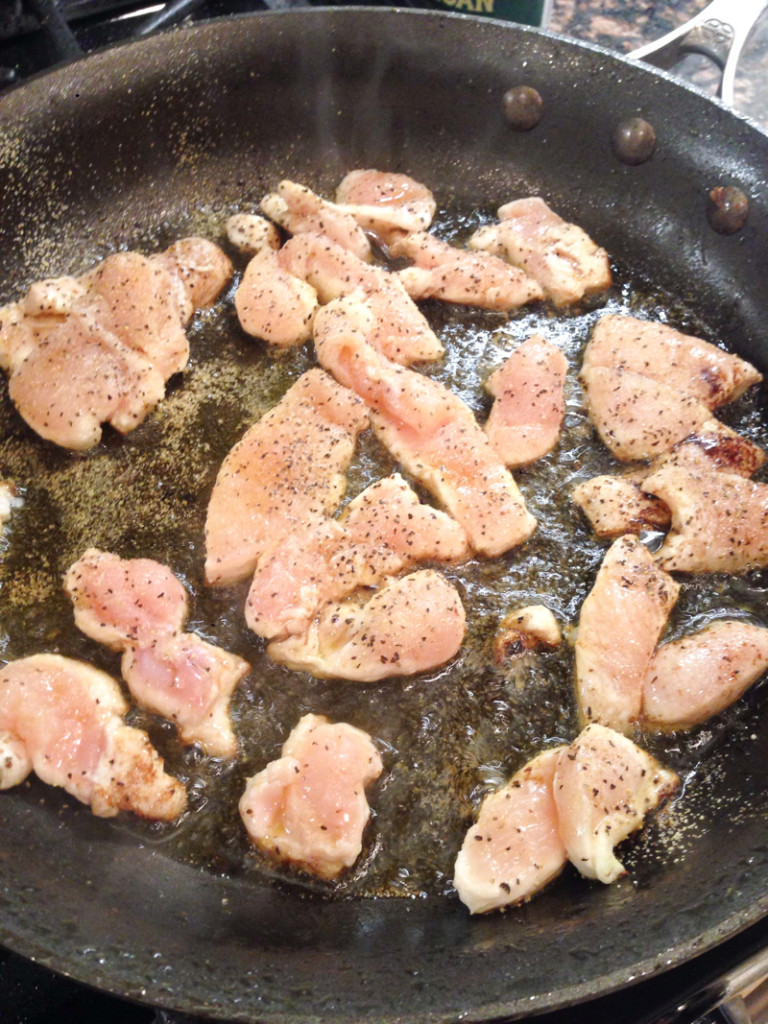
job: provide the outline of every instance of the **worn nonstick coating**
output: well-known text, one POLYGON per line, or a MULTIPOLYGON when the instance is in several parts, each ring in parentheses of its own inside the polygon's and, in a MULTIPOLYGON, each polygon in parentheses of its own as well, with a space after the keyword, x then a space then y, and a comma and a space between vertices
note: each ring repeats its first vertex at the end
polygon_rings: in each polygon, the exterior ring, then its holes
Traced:
MULTIPOLYGON (((749 123, 667 78, 595 49, 501 23, 421 12, 339 9, 289 12, 215 22, 101 53, 32 81, 0 100, 2 299, 9 298, 36 276, 76 267, 149 226, 181 221, 184 211, 254 200, 285 173, 329 191, 345 171, 358 165, 404 170, 467 205, 491 206, 510 196, 539 192, 592 233, 633 271, 674 291, 742 354, 768 370, 768 210, 766 200, 767 137, 749 123), (722 183, 740 185, 752 199, 748 226, 735 237, 716 235, 704 218, 708 190, 722 183), (611 153, 610 133, 618 121, 639 113, 654 124, 659 144, 651 162, 631 169, 611 153), (543 120, 535 132, 515 133, 502 120, 501 95, 520 81, 536 86, 546 100, 543 120)), ((475 920, 453 899, 326 901, 283 888, 194 869, 78 810, 62 815, 63 799, 45 798, 36 786, 3 796, 0 811, 0 940, 23 954, 110 991, 193 1013, 246 1021, 476 1021, 543 1011, 606 992, 683 961, 752 923, 768 909, 768 711, 761 713, 757 694, 750 740, 723 760, 718 799, 683 860, 658 864, 644 877, 607 888, 566 880, 512 913, 475 920)))

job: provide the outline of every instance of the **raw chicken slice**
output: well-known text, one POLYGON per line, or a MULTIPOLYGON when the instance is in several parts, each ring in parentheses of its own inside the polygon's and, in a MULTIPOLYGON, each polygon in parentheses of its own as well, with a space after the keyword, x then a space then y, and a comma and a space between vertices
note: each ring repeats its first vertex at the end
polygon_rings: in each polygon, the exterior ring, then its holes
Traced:
POLYGON ((559 754, 570 749, 565 746, 545 751, 530 761, 502 788, 486 796, 481 805, 477 822, 469 829, 455 863, 453 882, 460 898, 473 914, 486 912, 526 900, 559 874, 567 860, 565 848, 559 834, 557 810, 553 794, 553 778, 559 754))
POLYGON ((195 309, 208 306, 215 300, 232 276, 233 268, 231 261, 219 247, 207 239, 194 236, 180 239, 173 243, 163 252, 151 256, 150 260, 164 263, 183 286, 188 304, 185 308, 181 308, 182 320, 185 324, 190 319, 195 309))
POLYGON ((560 306, 578 302, 587 295, 606 290, 612 283, 607 253, 597 246, 581 228, 562 219, 539 197, 530 197, 511 202, 498 209, 499 223, 480 228, 469 239, 469 247, 503 257, 535 279, 553 301, 560 306))
POLYGON ((145 646, 128 648, 122 658, 122 674, 132 694, 141 705, 173 721, 184 743, 200 743, 208 755, 226 758, 234 757, 237 752, 237 743, 229 713, 229 704, 234 689, 251 667, 244 660, 213 645, 192 634, 163 635, 145 646))
POLYGON ((656 557, 660 566, 669 571, 702 572, 742 572, 752 568, 768 565, 768 485, 753 482, 735 474, 717 471, 706 457, 691 450, 670 459, 644 480, 642 487, 662 500, 671 510, 672 526, 656 557))
POLYGON ((614 847, 641 826, 646 815, 675 791, 680 779, 624 736, 599 724, 590 724, 572 745, 559 753, 554 777, 553 788, 559 823, 559 830, 569 858, 582 875, 608 884, 627 872, 614 853, 614 847))
POLYGON ((466 531, 470 544, 479 554, 494 557, 525 541, 537 527, 512 477, 490 445, 470 410, 459 398, 437 381, 389 362, 368 343, 373 318, 366 304, 354 296, 331 303, 318 312, 315 327, 315 343, 320 363, 359 395, 371 409, 371 422, 379 438, 412 475, 426 486, 466 531))
POLYGON ((352 598, 340 603, 326 605, 304 635, 273 641, 266 650, 273 659, 295 670, 308 672, 320 678, 337 678, 362 682, 372 682, 393 676, 407 676, 437 668, 453 658, 460 648, 465 632, 465 613, 456 589, 434 570, 420 570, 398 580, 387 582, 367 602, 352 598))
POLYGON ((366 297, 375 320, 369 341, 376 349, 392 361, 405 365, 413 362, 434 360, 442 355, 444 348, 396 275, 363 262, 340 246, 319 235, 305 234, 289 240, 280 252, 281 265, 289 273, 307 282, 316 289, 320 303, 328 303, 337 298, 354 294, 366 297))
POLYGON ((601 475, 583 482, 571 492, 571 500, 583 510, 596 534, 601 537, 612 538, 646 529, 666 528, 671 520, 670 511, 663 501, 644 492, 642 484, 649 471, 647 467, 619 476, 601 475))
POLYGON ((94 814, 108 818, 125 809, 147 818, 175 820, 186 807, 186 792, 179 781, 163 772, 163 763, 144 732, 125 725, 122 719, 128 709, 117 684, 111 677, 83 663, 56 655, 39 654, 9 663, 0 672, 0 734, 4 751, 14 750, 18 759, 9 767, 5 761, 0 772, 0 789, 20 782, 31 769, 46 783, 61 787, 91 808, 94 814))
POLYGON ((282 180, 275 191, 265 196, 260 205, 263 212, 288 232, 294 235, 309 232, 322 235, 346 249, 362 260, 368 262, 372 261, 372 253, 369 241, 353 215, 336 204, 323 199, 306 187, 289 180, 282 180))
POLYGON ((407 175, 368 169, 351 171, 341 180, 336 193, 336 202, 353 215, 362 228, 376 236, 381 243, 389 244, 410 233, 426 230, 430 225, 436 211, 437 205, 431 192, 428 188, 407 175))
POLYGON ((651 660, 679 591, 678 583, 656 565, 654 558, 635 536, 627 535, 614 542, 606 554, 592 590, 582 605, 575 651, 576 689, 582 725, 593 721, 627 733, 641 717, 643 687, 651 660))
POLYGON ((252 426, 228 454, 218 474, 209 503, 205 530, 206 546, 206 582, 226 586, 252 574, 259 559, 268 555, 291 532, 333 512, 344 495, 346 470, 353 456, 357 435, 369 424, 364 404, 352 391, 340 385, 320 369, 309 370, 293 385, 279 403, 252 426))
POLYGON ((534 334, 515 350, 500 368, 494 371, 486 382, 486 389, 495 399, 484 431, 491 445, 505 464, 511 468, 528 465, 551 451, 558 442, 565 413, 565 399, 564 388, 568 366, 566 358, 560 350, 540 336, 534 334))
POLYGON ((751 364, 699 338, 681 333, 662 323, 640 320, 630 316, 603 315, 598 322, 584 353, 583 371, 599 366, 633 372, 656 380, 686 395, 690 395, 710 409, 714 409, 740 396, 746 389, 764 378, 751 364))
POLYGON ((723 710, 740 697, 768 668, 768 629, 740 621, 715 621, 703 630, 659 647, 651 661, 644 687, 644 717, 646 725, 654 729, 669 731, 691 728, 723 710))
POLYGON ((280 249, 281 239, 279 230, 265 218, 256 214, 239 213, 229 217, 226 222, 225 229, 229 242, 240 252, 245 255, 255 255, 263 249, 268 247, 274 250, 280 249))
POLYGON ((249 627, 260 635, 269 638, 304 632, 322 604, 342 599, 362 587, 372 587, 422 561, 458 562, 470 556, 465 532, 454 520, 420 501, 402 477, 396 474, 373 483, 350 503, 340 521, 319 521, 315 527, 291 534, 256 570, 246 605, 246 621, 249 627))
POLYGON ((234 296, 235 306, 240 324, 245 332, 280 348, 291 347, 302 344, 311 337, 313 319, 318 306, 317 293, 313 287, 284 269, 275 250, 266 245, 249 262, 234 296))
POLYGON ((74 604, 75 624, 86 635, 114 650, 124 650, 130 646, 150 644, 160 636, 169 636, 181 630, 189 612, 186 590, 170 569, 150 559, 123 559, 114 554, 90 548, 69 569, 64 578, 64 588, 74 604))
POLYGON ((541 647, 554 647, 560 644, 562 636, 558 622, 550 609, 543 605, 534 605, 513 610, 504 615, 500 622, 494 641, 494 651, 497 664, 505 664, 510 658, 541 647))
POLYGON ((712 418, 709 409, 694 397, 674 387, 628 370, 602 367, 593 367, 582 371, 580 378, 583 384, 587 411, 601 439, 617 459, 624 461, 650 460, 668 451, 675 445, 703 427, 712 418))
POLYGON ((239 811, 251 841, 257 846, 280 859, 325 879, 335 878, 346 868, 354 864, 361 852, 363 832, 371 814, 364 788, 378 778, 384 768, 379 754, 367 733, 345 723, 332 723, 322 716, 310 714, 302 718, 283 745, 281 758, 270 763, 263 771, 248 779, 239 804, 239 811))
POLYGON ((419 232, 407 236, 392 245, 389 252, 392 257, 408 257, 415 265, 398 272, 398 276, 413 299, 435 298, 454 303, 471 305, 486 309, 505 311, 515 309, 531 301, 544 298, 544 293, 539 284, 519 269, 488 253, 471 251, 453 246, 426 232, 419 232))

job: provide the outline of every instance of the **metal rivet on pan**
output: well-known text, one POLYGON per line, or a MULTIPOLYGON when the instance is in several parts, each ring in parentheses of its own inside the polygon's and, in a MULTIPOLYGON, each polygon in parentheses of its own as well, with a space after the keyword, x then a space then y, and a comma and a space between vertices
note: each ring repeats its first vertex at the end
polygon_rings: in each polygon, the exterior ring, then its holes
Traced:
POLYGON ((620 160, 629 165, 638 165, 647 161, 654 151, 656 139, 655 131, 650 123, 639 117, 632 117, 620 123, 614 131, 612 140, 614 151, 620 160))
POLYGON ((543 107, 543 99, 537 90, 529 86, 521 85, 510 89, 503 96, 503 104, 504 116, 512 128, 522 131, 530 130, 538 124, 541 118, 543 107))
POLYGON ((707 216, 710 226, 716 231, 723 234, 732 234, 738 232, 745 224, 748 214, 749 200, 743 191, 733 186, 719 186, 712 189, 709 195, 709 201, 707 211, 707 216))

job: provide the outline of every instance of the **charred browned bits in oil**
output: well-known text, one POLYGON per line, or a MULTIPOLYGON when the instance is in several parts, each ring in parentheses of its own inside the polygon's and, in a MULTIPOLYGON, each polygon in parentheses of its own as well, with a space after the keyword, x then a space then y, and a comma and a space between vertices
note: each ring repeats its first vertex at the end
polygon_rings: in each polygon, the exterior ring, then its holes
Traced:
POLYGON ((642 118, 638 117, 632 117, 620 123, 615 129, 612 139, 614 151, 620 160, 626 164, 633 166, 641 164, 648 160, 654 151, 656 139, 655 132, 651 124, 642 118))
POLYGON ((713 230, 723 234, 732 234, 738 232, 744 225, 747 219, 749 203, 748 199, 744 192, 734 186, 718 186, 710 191, 707 212, 708 221, 713 230))
POLYGON ((538 124, 541 118, 543 107, 543 99, 537 90, 529 86, 521 85, 510 89, 504 94, 503 101, 504 116, 512 128, 521 131, 530 130, 538 124))

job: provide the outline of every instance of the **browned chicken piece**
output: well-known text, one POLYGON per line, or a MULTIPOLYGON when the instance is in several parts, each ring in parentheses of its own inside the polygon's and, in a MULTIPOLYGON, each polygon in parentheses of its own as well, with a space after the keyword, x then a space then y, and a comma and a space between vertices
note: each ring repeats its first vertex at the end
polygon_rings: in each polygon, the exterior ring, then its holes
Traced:
POLYGON ((244 255, 255 255, 266 247, 276 250, 280 247, 281 237, 278 228, 264 217, 255 214, 239 213, 229 217, 226 222, 225 229, 229 242, 240 252, 244 255))
POLYGON ((311 337, 313 320, 318 305, 317 294, 313 287, 284 269, 275 250, 266 245, 249 261, 234 297, 235 306, 241 327, 250 335, 262 339, 279 348, 287 348, 302 344, 311 337))
POLYGON ((752 385, 761 381, 763 377, 751 364, 699 338, 684 334, 664 324, 627 316, 603 315, 597 323, 584 353, 583 372, 598 366, 632 372, 654 379, 683 394, 691 396, 709 408, 714 409, 737 398, 752 385))
POLYGON ((370 169, 350 171, 339 184, 336 194, 336 201, 355 217, 360 226, 383 243, 389 245, 408 234, 428 229, 436 211, 437 205, 431 192, 427 187, 407 175, 370 169))
POLYGON ((206 516, 206 582, 224 586, 249 576, 261 557, 267 556, 291 532, 333 512, 343 497, 346 484, 345 473, 352 457, 358 434, 369 424, 365 405, 352 391, 336 383, 331 376, 318 368, 307 371, 288 391, 281 401, 250 428, 225 458, 216 480, 206 516))
POLYGON ((643 708, 646 727, 666 731, 689 729, 723 710, 740 697, 768 669, 768 629, 738 620, 719 620, 700 631, 659 647, 651 661, 645 683, 643 708))
POLYGON ((539 335, 532 335, 510 355, 504 364, 492 373, 484 386, 495 399, 484 429, 490 443, 507 467, 514 468, 528 465, 551 451, 558 442, 565 413, 565 383, 568 367, 567 360, 561 351, 539 335))
POLYGON ((320 303, 327 303, 337 298, 356 294, 364 296, 368 302, 375 321, 370 340, 375 348, 393 362, 404 365, 439 358, 444 352, 442 344, 432 330, 424 316, 410 297, 396 275, 381 268, 368 265, 335 243, 320 235, 308 233, 289 240, 278 255, 285 270, 311 285, 316 290, 320 303))
POLYGON ((641 718, 643 688, 649 666, 679 592, 679 585, 655 563, 654 557, 635 536, 627 535, 616 541, 606 553, 592 590, 582 605, 575 648, 576 693, 581 723, 598 722, 620 732, 628 733, 641 718))
POLYGON ((533 605, 510 611, 503 616, 494 639, 494 653, 497 664, 504 664, 512 657, 542 647, 554 647, 560 644, 562 636, 558 622, 550 609, 543 605, 533 605))
POLYGON ((315 328, 315 342, 319 361, 343 383, 353 389, 370 408, 372 426, 386 447, 412 475, 427 487, 463 527, 475 552, 492 558, 527 540, 537 526, 513 478, 491 446, 468 406, 445 386, 428 377, 388 361, 368 343, 374 320, 366 303, 354 296, 331 303, 318 312, 315 328))
POLYGON ((392 677, 407 676, 441 667, 459 652, 465 633, 465 612, 456 588, 433 570, 419 570, 401 578, 385 582, 370 599, 355 597, 325 605, 304 633, 271 642, 266 650, 274 660, 298 671, 306 671, 319 678, 336 678, 359 682, 373 682, 392 677))
POLYGON ((643 487, 664 501, 671 511, 672 525, 665 541, 656 556, 659 565, 667 571, 704 572, 742 572, 752 568, 768 565, 768 485, 754 482, 732 473, 717 471, 703 454, 690 449, 670 459, 644 480, 643 487))
POLYGON ((560 752, 570 749, 564 746, 544 751, 527 763, 501 788, 485 797, 481 805, 477 821, 468 831, 455 864, 453 881, 461 900, 474 915, 525 901, 559 874, 567 861, 565 848, 560 837, 558 817, 553 792, 554 773, 560 752))
POLYGON ((413 299, 421 300, 431 298, 493 310, 506 311, 518 308, 534 300, 544 298, 544 293, 539 284, 521 270, 490 254, 458 248, 426 232, 418 232, 407 236, 391 245, 390 252, 391 257, 407 257, 415 264, 398 272, 398 276, 413 299))
POLYGON ((472 249, 483 250, 506 259, 537 281, 554 303, 560 306, 575 303, 588 295, 606 290, 612 283, 607 253, 595 244, 581 228, 562 219, 539 197, 529 197, 505 204, 498 209, 499 223, 480 228, 471 237, 468 244, 472 249))
POLYGON ((150 819, 175 820, 186 807, 186 794, 183 784, 163 771, 163 762, 145 732, 126 725, 123 720, 128 708, 117 683, 108 675, 84 663, 52 654, 38 654, 8 663, 0 671, 0 790, 18 784, 33 770, 46 783, 63 788, 102 817, 111 817, 124 810, 150 819))
POLYGON ((163 253, 148 257, 132 252, 115 253, 82 277, 56 279, 34 283, 23 300, 0 311, 0 362, 10 373, 9 392, 21 415, 39 435, 62 446, 80 450, 90 448, 100 440, 102 422, 108 422, 123 434, 135 428, 163 397, 166 379, 185 367, 190 352, 183 328, 196 307, 208 304, 221 289, 232 272, 230 261, 215 245, 202 239, 182 239, 163 253))
POLYGON ((323 199, 307 187, 289 180, 282 180, 275 191, 265 196, 260 205, 263 212, 292 235, 309 232, 322 235, 349 251, 362 260, 368 262, 372 261, 372 251, 367 237, 353 215, 336 204, 323 199))

